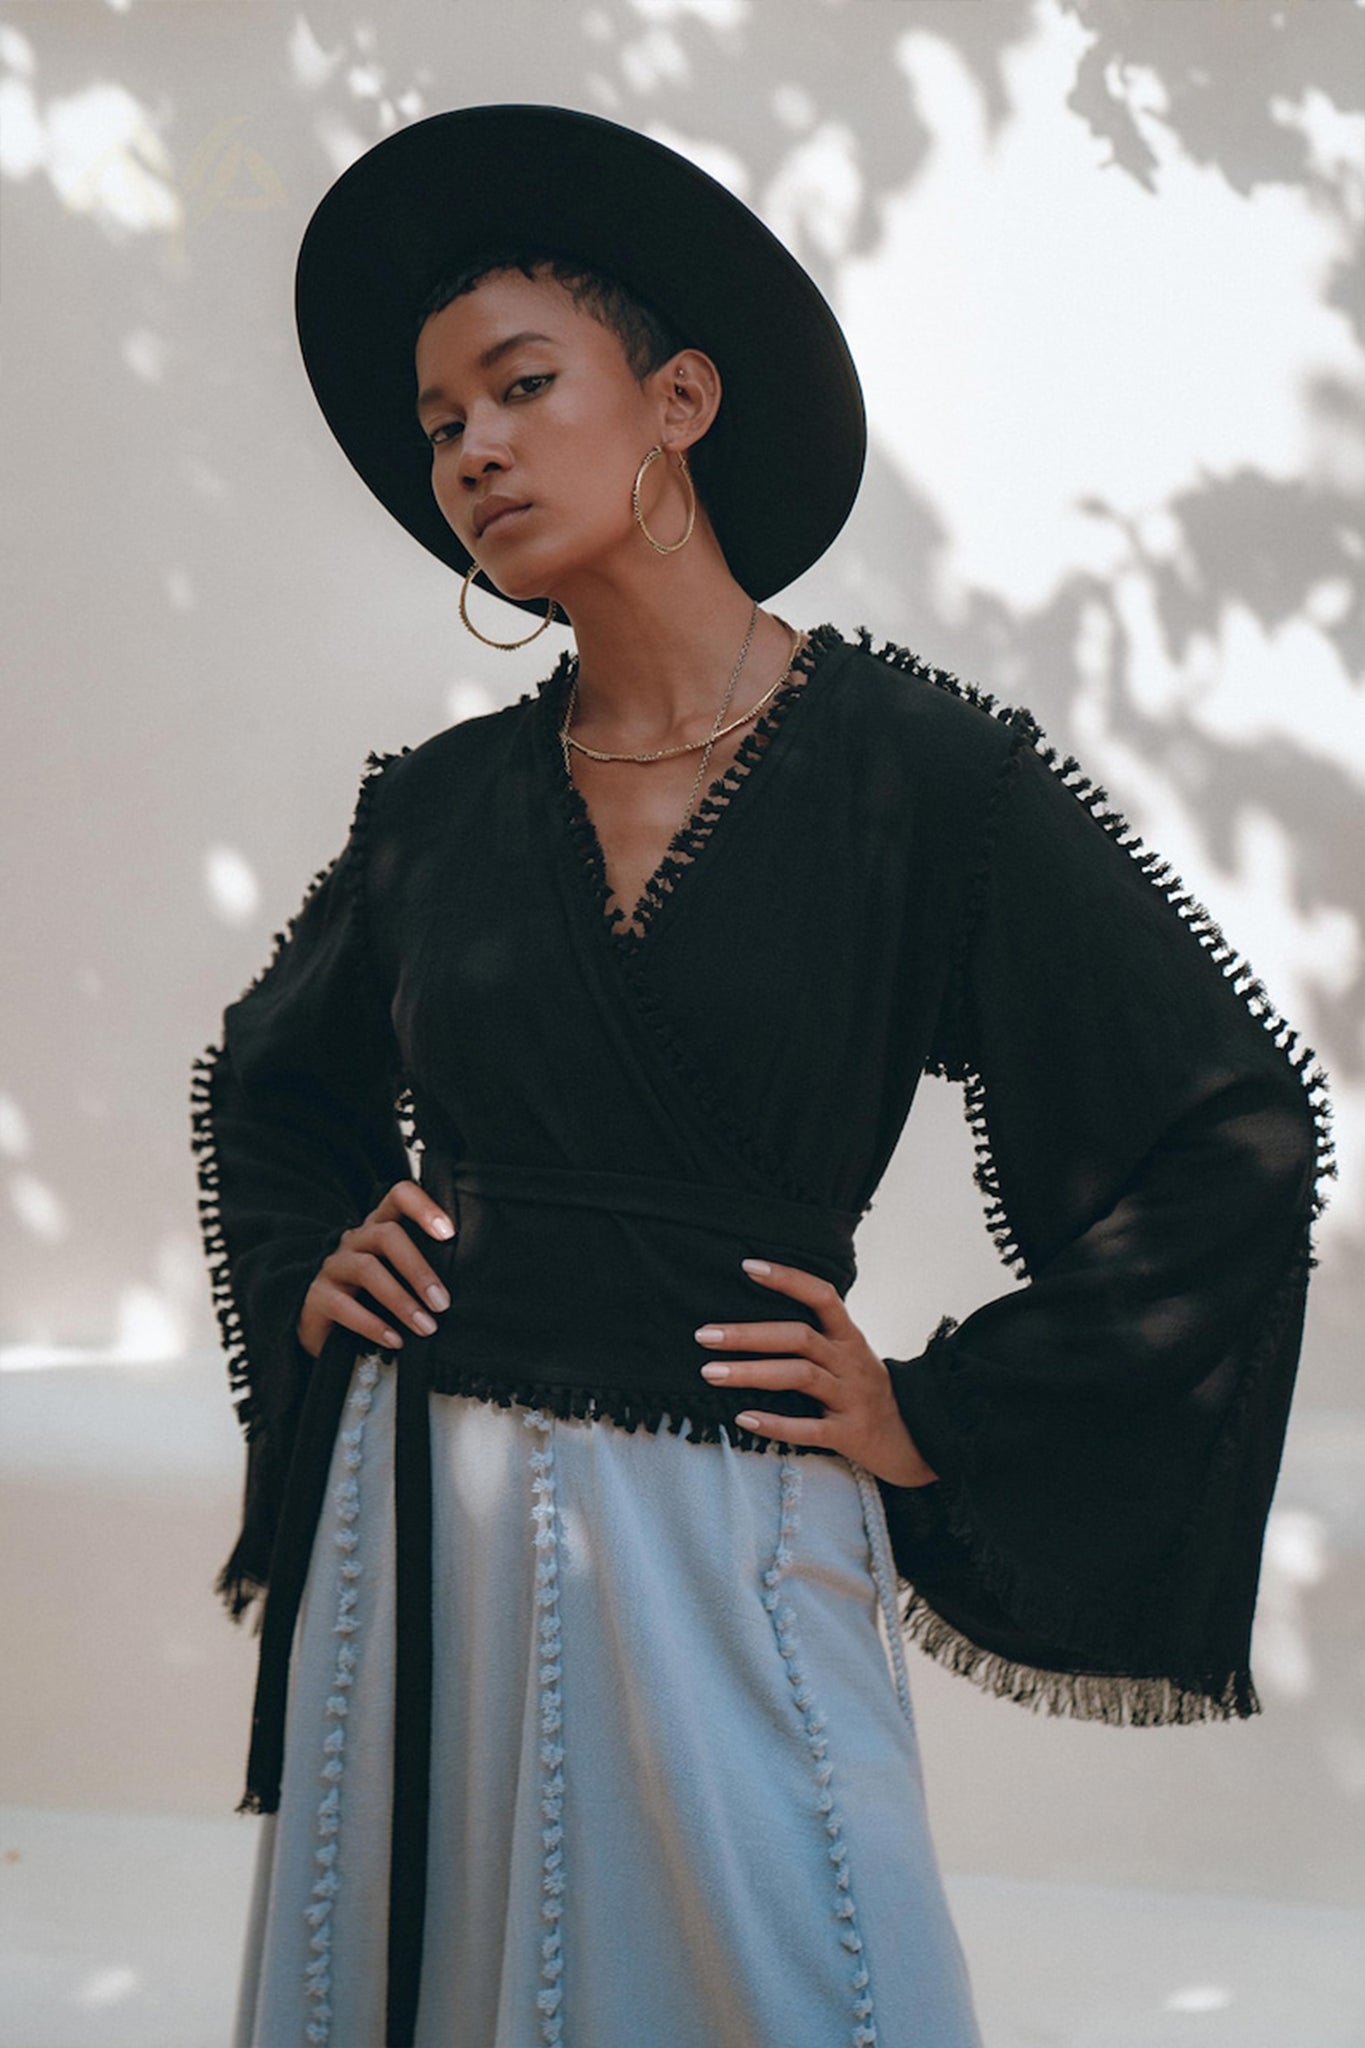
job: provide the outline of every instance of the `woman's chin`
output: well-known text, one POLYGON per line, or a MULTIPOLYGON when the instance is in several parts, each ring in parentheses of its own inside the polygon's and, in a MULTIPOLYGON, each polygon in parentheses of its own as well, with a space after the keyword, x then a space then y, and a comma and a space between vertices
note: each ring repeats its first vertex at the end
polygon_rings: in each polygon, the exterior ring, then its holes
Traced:
POLYGON ((483 575, 501 597, 510 602, 549 602, 549 594, 534 575, 523 574, 519 575, 509 568, 505 573, 498 574, 485 565, 481 565, 483 575))

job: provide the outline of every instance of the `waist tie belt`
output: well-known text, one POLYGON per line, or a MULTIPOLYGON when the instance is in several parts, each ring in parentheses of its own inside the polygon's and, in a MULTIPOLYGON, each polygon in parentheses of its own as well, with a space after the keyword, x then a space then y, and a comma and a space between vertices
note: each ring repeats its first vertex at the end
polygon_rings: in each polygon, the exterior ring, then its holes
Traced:
POLYGON ((600 1170, 480 1164, 428 1155, 423 1160, 422 1183, 439 1203, 452 1191, 491 1199, 634 1215, 725 1231, 731 1234, 789 1238, 825 1259, 835 1252, 852 1259, 852 1237, 860 1217, 853 1212, 822 1208, 776 1196, 655 1177, 600 1170))
MULTIPOLYGON (((394 1360, 397 1375, 394 1456, 396 1630, 385 2048, 412 2048, 419 2000, 426 1893, 432 1712, 432 1487, 430 1397, 433 1392, 477 1391, 483 1398, 524 1399, 528 1346, 538 1388, 558 1405, 581 1396, 609 1416, 619 1387, 622 1415, 658 1414, 661 1401, 703 1417, 710 1437, 726 1426, 735 1442, 755 1441, 728 1420, 752 1395, 718 1393, 701 1380, 693 1330, 699 1320, 756 1320, 772 1314, 772 1294, 740 1272, 739 1258, 753 1254, 818 1272, 845 1293, 854 1276, 854 1215, 767 1196, 621 1173, 482 1165, 428 1153, 423 1157, 422 1185, 457 1221, 456 1238, 442 1245, 405 1219, 404 1226, 452 1295, 435 1336, 425 1339, 409 1331, 395 1353, 334 1324, 308 1377, 273 1548, 263 1618, 244 1806, 273 1813, 280 1803, 290 1656, 336 1438, 356 1357, 372 1351, 394 1360), (610 1310, 603 1307, 603 1261, 609 1261, 610 1310)), ((816 1413, 803 1396, 769 1394, 764 1405, 779 1412, 816 1413)), ((814 1320, 800 1304, 787 1302, 784 1318, 814 1320)))

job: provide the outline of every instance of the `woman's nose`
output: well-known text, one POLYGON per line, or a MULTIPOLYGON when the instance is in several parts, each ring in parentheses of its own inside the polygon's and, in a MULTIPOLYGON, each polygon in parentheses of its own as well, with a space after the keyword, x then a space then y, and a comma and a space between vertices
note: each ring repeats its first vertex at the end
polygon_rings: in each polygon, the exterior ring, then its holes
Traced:
POLYGON ((471 488, 490 471, 508 467, 509 455, 504 436, 488 416, 472 415, 466 422, 461 438, 461 479, 471 488))

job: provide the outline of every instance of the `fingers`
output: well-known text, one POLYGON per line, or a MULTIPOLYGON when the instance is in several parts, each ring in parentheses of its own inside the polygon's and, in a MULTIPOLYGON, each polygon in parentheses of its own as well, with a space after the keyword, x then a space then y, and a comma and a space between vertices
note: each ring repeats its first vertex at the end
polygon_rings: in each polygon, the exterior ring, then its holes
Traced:
POLYGON ((360 1289, 379 1305, 380 1313, 392 1319, 384 1324, 386 1343, 401 1342, 401 1329, 404 1325, 425 1336, 432 1334, 437 1327, 435 1317, 418 1301, 382 1259, 366 1251, 345 1247, 333 1253, 325 1265, 326 1277, 339 1291, 342 1300, 355 1309, 356 1317, 342 1313, 336 1317, 355 1329, 363 1326, 355 1317, 366 1318, 369 1312, 354 1298, 360 1289))
POLYGON ((696 1342, 713 1351, 775 1351, 786 1355, 771 1358, 712 1360, 700 1368, 707 1381, 730 1388, 801 1392, 820 1402, 826 1413, 819 1417, 788 1417, 753 1408, 735 1417, 743 1428, 795 1444, 829 1444, 831 1427, 844 1427, 848 1418, 839 1412, 841 1399, 846 1407, 851 1388, 833 1368, 845 1358, 847 1339, 855 1330, 838 1290, 828 1281, 801 1269, 759 1259, 744 1259, 742 1268, 758 1283, 814 1309, 820 1326, 790 1320, 702 1325, 694 1334, 696 1342))
MULTIPOLYGON (((324 1282, 315 1284, 320 1309, 325 1313, 328 1327, 334 1324, 355 1331, 374 1345, 393 1349, 400 1348, 403 1340, 399 1332, 364 1306, 342 1287, 324 1282)), ((314 1357, 319 1356, 322 1346, 320 1341, 316 1348, 309 1342, 304 1346, 314 1357)))
POLYGON ((733 1388, 752 1387, 770 1391, 798 1391, 826 1403, 836 1400, 839 1383, 835 1375, 809 1358, 779 1358, 748 1361, 712 1361, 701 1368, 701 1376, 710 1383, 733 1388))
POLYGON ((456 1234, 453 1221, 415 1180, 407 1179, 393 1184, 368 1221, 386 1220, 389 1214, 402 1213, 414 1218, 431 1236, 448 1241, 456 1234))
POLYGON ((400 1222, 394 1221, 365 1227, 361 1237, 351 1237, 351 1248, 366 1251, 376 1251, 407 1280, 413 1293, 422 1297, 432 1309, 439 1311, 449 1306, 449 1296, 438 1276, 400 1222))
POLYGON ((770 1323, 706 1324, 694 1332, 695 1342, 714 1350, 754 1350, 819 1355, 828 1342, 823 1332, 804 1322, 784 1321, 770 1323))
POLYGON ((849 1319, 842 1299, 832 1283, 801 1269, 759 1259, 746 1259, 742 1261, 743 1270, 759 1284, 789 1296, 816 1310, 825 1333, 833 1335, 841 1331, 849 1319))
POLYGON ((324 1261, 305 1299, 297 1332, 300 1344, 313 1357, 319 1356, 330 1324, 339 1324, 388 1349, 401 1346, 403 1336, 383 1314, 384 1310, 425 1337, 438 1328, 434 1315, 451 1305, 448 1292, 399 1218, 411 1218, 431 1237, 447 1241, 456 1235, 456 1225, 420 1184, 410 1178, 393 1183, 362 1223, 342 1232, 337 1245, 324 1261), (356 1289, 362 1289, 381 1306, 377 1314, 356 1299, 356 1289))
POLYGON ((828 1423, 820 1418, 793 1417, 747 1410, 734 1417, 737 1425, 758 1434, 768 1435, 793 1444, 816 1444, 828 1441, 828 1423))
POLYGON ((832 1368, 830 1340, 804 1323, 708 1325, 694 1333, 697 1341, 711 1348, 744 1351, 773 1350, 787 1354, 773 1358, 710 1360, 700 1368, 703 1377, 713 1384, 803 1391, 826 1403, 836 1398, 839 1380, 832 1368))
POLYGON ((754 1278, 778 1291, 808 1303, 821 1317, 822 1328, 794 1320, 703 1325, 694 1332, 695 1341, 712 1351, 775 1352, 783 1355, 773 1358, 714 1360, 701 1367, 701 1375, 714 1385, 803 1392, 827 1405, 837 1400, 840 1381, 832 1368, 835 1358, 831 1337, 847 1319, 841 1299, 831 1284, 801 1270, 758 1260, 744 1260, 744 1267, 754 1278))
MULTIPOLYGON (((368 1224, 355 1231, 347 1231, 322 1268, 328 1280, 350 1294, 360 1288, 418 1334, 429 1336, 438 1328, 433 1311, 449 1307, 449 1294, 397 1220, 386 1223, 368 1224), (418 1296, 425 1296, 429 1309, 418 1296)), ((359 1329, 361 1325, 346 1316, 347 1326, 359 1329)), ((384 1341, 392 1343, 397 1333, 390 1331, 384 1341)), ((354 1304, 362 1316, 365 1312, 360 1304, 354 1304)))

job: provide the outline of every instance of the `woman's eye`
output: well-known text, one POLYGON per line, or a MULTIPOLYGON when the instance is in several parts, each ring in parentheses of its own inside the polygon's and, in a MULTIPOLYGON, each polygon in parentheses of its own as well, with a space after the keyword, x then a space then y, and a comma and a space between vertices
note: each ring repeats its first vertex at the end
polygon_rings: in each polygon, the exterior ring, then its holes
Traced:
MULTIPOLYGON (((426 435, 430 445, 434 447, 444 444, 462 431, 462 422, 452 421, 435 427, 426 435)), ((532 386, 537 390, 553 381, 553 373, 530 373, 514 381, 509 388, 508 395, 526 386, 532 386)), ((535 395, 534 389, 530 395, 535 395)))

